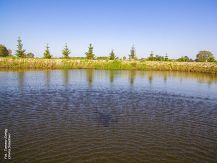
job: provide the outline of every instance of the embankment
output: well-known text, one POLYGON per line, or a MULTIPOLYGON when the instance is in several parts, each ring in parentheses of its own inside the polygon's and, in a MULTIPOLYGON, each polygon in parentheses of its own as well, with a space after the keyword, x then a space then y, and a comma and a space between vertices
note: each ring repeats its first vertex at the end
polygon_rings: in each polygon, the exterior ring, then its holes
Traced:
POLYGON ((50 59, 28 58, 30 59, 24 58, 0 58, 0 69, 14 69, 12 70, 21 69, 94 69, 117 70, 143 70, 166 71, 172 71, 191 72, 195 72, 210 73, 217 74, 217 63, 199 62, 174 62, 152 61, 120 61, 98 60, 84 60, 62 59, 50 59))

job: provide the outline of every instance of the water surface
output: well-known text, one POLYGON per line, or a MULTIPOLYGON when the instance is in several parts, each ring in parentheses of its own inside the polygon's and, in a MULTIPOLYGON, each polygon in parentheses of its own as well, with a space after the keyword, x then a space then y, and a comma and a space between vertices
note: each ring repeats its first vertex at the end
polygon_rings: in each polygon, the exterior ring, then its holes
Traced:
MULTIPOLYGON (((118 71, 94 70, 52 70, 50 71, 14 71, 16 72, 4 71, 0 71, 0 132, 1 134, 0 149, 2 154, 4 148, 4 130, 7 128, 11 134, 12 149, 11 153, 13 161, 25 163, 34 162, 50 162, 54 163, 65 162, 97 162, 101 163, 106 162, 217 162, 217 76, 213 75, 194 73, 166 72, 118 71)), ((4 159, 1 153, 0 159, 4 159)))

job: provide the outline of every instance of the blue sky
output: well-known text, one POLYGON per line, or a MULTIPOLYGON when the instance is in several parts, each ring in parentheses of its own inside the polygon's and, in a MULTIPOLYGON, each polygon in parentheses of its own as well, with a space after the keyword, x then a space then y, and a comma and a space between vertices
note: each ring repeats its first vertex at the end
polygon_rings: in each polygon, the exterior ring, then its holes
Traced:
POLYGON ((46 43, 49 43, 51 53, 56 57, 60 56, 65 43, 67 43, 72 52, 70 56, 83 56, 87 48, 89 43, 93 43, 96 56, 106 56, 113 48, 119 57, 128 56, 130 49, 133 43, 136 48, 138 57, 147 57, 154 50, 154 54, 163 55, 167 53, 169 57, 174 58, 186 55, 194 58, 198 51, 203 50, 211 50, 217 58, 217 0, 0 0, 0 16, 1 20, 0 29, 0 43, 5 45, 14 51, 16 49, 17 37, 21 36, 25 48, 27 52, 33 52, 37 57, 41 57, 45 48, 46 43))

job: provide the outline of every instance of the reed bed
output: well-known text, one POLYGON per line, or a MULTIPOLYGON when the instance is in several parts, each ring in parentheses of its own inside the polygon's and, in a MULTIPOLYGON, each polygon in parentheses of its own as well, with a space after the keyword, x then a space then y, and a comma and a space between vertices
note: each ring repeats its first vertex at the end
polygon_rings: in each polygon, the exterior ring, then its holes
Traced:
POLYGON ((217 63, 199 62, 175 62, 153 61, 121 61, 117 60, 113 61, 109 60, 84 60, 62 59, 53 59, 25 58, 0 58, 0 69, 94 69, 117 70, 143 70, 166 71, 174 71, 191 72, 195 72, 210 73, 217 74, 217 63))

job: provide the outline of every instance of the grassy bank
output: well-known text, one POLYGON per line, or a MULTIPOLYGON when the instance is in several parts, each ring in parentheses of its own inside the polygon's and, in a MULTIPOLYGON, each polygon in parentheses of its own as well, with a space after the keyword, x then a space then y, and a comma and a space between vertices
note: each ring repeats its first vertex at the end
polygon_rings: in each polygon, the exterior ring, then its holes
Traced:
POLYGON ((94 69, 117 70, 143 70, 166 71, 174 71, 191 72, 195 72, 212 73, 217 74, 217 64, 215 63, 197 62, 174 62, 152 61, 123 61, 89 60, 83 60, 61 59, 38 59, 29 58, 31 59, 23 58, 0 58, 0 69, 94 69))

